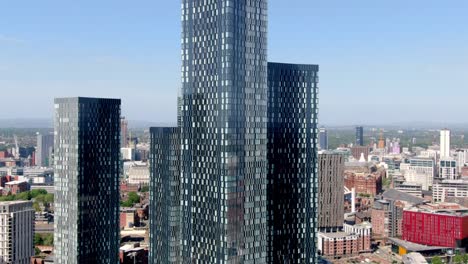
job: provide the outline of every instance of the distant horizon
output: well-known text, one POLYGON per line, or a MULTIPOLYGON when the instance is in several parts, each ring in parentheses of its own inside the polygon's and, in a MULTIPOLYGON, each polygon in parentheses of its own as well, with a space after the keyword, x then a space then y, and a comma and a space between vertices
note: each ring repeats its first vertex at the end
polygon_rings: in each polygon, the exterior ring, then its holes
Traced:
MULTIPOLYGON (((323 127, 331 129, 353 129, 357 126, 363 126, 365 130, 376 128, 407 129, 446 129, 468 129, 468 122, 450 122, 452 123, 432 121, 432 122, 419 121, 413 122, 395 122, 386 124, 382 123, 355 124, 345 123, 319 123, 319 127, 323 127)), ((26 129, 41 128, 53 128, 53 118, 22 118, 0 118, 0 128, 4 129, 7 128, 22 128, 26 129), (27 123, 35 124, 35 126, 27 126, 27 123)), ((129 123, 129 127, 134 128, 148 128, 152 126, 176 126, 178 121, 174 120, 173 122, 155 121, 140 119, 130 119, 126 118, 129 123)))

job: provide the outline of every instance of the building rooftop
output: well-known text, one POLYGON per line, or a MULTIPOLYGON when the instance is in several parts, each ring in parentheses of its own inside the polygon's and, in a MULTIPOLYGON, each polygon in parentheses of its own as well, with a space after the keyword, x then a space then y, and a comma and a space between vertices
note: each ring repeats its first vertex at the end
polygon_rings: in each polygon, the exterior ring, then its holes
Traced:
POLYGON ((438 204, 429 204, 411 207, 412 208, 405 209, 406 211, 417 212, 432 214, 443 215, 453 216, 460 217, 468 217, 468 208, 465 208, 457 204, 451 203, 442 203, 438 204))
POLYGON ((330 233, 319 232, 319 234, 328 238, 344 238, 353 236, 355 235, 351 234, 344 232, 328 232, 330 233))
POLYGON ((420 204, 424 202, 425 200, 423 199, 407 193, 393 189, 388 189, 390 190, 385 191, 382 196, 385 199, 389 199, 393 200, 404 201, 413 204, 420 204))
POLYGON ((396 245, 404 247, 407 251, 420 252, 438 250, 447 249, 449 248, 443 247, 427 246, 415 243, 414 243, 400 239, 391 237, 389 237, 389 240, 396 245))
POLYGON ((5 206, 19 204, 31 203, 32 205, 32 202, 30 201, 2 201, 4 202, 0 202, 0 206, 5 206))
POLYGON ((4 184, 7 185, 14 185, 24 183, 28 183, 28 181, 26 180, 19 180, 17 181, 11 181, 4 184))

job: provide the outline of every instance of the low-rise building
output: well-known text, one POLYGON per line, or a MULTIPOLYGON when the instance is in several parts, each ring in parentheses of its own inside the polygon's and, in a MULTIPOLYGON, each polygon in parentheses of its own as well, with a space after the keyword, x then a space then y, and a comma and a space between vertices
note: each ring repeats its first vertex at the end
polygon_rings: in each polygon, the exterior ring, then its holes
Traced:
POLYGON ((445 202, 448 197, 452 197, 459 198, 468 197, 468 178, 464 176, 464 178, 456 180, 439 180, 435 181, 433 188, 433 201, 438 202, 445 202))
POLYGON ((147 163, 143 163, 139 164, 136 163, 128 169, 128 182, 129 184, 138 185, 149 185, 150 177, 149 167, 147 163))
POLYGON ((402 192, 413 195, 418 197, 422 197, 422 185, 419 183, 404 182, 404 183, 398 185, 395 189, 402 192))
POLYGON ((380 174, 364 174, 360 173, 346 172, 345 175, 345 186, 349 189, 355 188, 356 193, 360 193, 372 195, 374 196, 381 192, 382 188, 382 178, 380 174))
POLYGON ((343 224, 343 229, 346 233, 353 234, 358 236, 357 249, 359 253, 371 252, 371 240, 372 226, 370 222, 361 222, 363 223, 353 225, 347 224, 343 224))
POLYGON ((5 183, 4 193, 5 195, 8 194, 16 194, 30 190, 29 189, 29 185, 28 181, 24 180, 20 180, 22 181, 12 181, 5 183), (5 194, 6 191, 7 193, 5 194))
POLYGON ((419 204, 423 203, 424 199, 393 189, 389 189, 383 193, 381 197, 375 201, 371 213, 372 231, 375 239, 385 241, 390 237, 401 237, 402 233, 403 209, 419 204))
POLYGON ((448 204, 434 205, 430 204, 426 205, 417 206, 404 210, 403 215, 403 239, 415 243, 431 246, 439 246, 453 248, 459 248, 468 249, 468 209, 444 209, 447 208, 461 208, 454 204, 448 204))
POLYGON ((318 232, 318 250, 320 255, 331 258, 335 258, 355 255, 359 253, 358 248, 358 235, 351 234, 344 232, 332 232, 328 233, 318 232))
POLYGON ((139 218, 137 214, 137 210, 134 208, 121 208, 120 211, 120 228, 123 229, 127 228, 131 228, 138 225, 139 223, 139 218))

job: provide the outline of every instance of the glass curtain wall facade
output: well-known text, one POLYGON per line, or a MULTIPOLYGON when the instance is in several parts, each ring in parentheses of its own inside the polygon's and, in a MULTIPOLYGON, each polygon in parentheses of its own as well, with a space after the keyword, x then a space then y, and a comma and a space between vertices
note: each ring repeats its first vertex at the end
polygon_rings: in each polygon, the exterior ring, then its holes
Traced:
POLYGON ((182 263, 180 257, 180 162, 180 141, 178 128, 172 127, 159 127, 150 129, 151 148, 150 155, 150 238, 149 263, 159 264, 166 263, 182 263))
POLYGON ((268 263, 316 263, 317 205, 317 179, 318 115, 318 85, 318 65, 302 65, 275 63, 268 63, 268 70, 268 159, 269 163, 268 180, 268 204, 270 235, 268 240, 269 244, 269 255, 268 263))
POLYGON ((266 263, 267 253, 267 203, 266 198, 267 180, 266 176, 267 114, 267 0, 182 0, 182 88, 179 101, 179 126, 181 130, 181 163, 182 263, 266 263))
POLYGON ((119 189, 120 107, 120 99, 76 98, 61 98, 55 100, 55 157, 55 204, 54 241, 55 263, 77 264, 82 263, 94 263, 113 264, 118 263, 119 238, 119 189))
POLYGON ((364 135, 364 130, 362 126, 357 126, 356 129, 356 146, 364 146, 364 140, 363 133, 364 135))

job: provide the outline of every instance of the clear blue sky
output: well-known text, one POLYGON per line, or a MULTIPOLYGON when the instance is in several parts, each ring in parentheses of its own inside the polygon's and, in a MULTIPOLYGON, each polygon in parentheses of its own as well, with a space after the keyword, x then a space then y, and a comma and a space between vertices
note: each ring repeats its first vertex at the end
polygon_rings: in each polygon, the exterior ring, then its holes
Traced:
MULTIPOLYGON (((468 81, 468 0, 383 0, 336 1, 332 0, 269 0, 269 61, 320 64, 320 122, 326 124, 388 123, 401 121, 467 122, 468 81)), ((67 96, 95 96, 123 98, 123 114, 134 120, 169 122, 176 120, 176 98, 180 83, 180 0, 78 0, 0 0, 0 95, 2 108, 0 118, 48 118, 52 116, 53 97, 67 96)))

